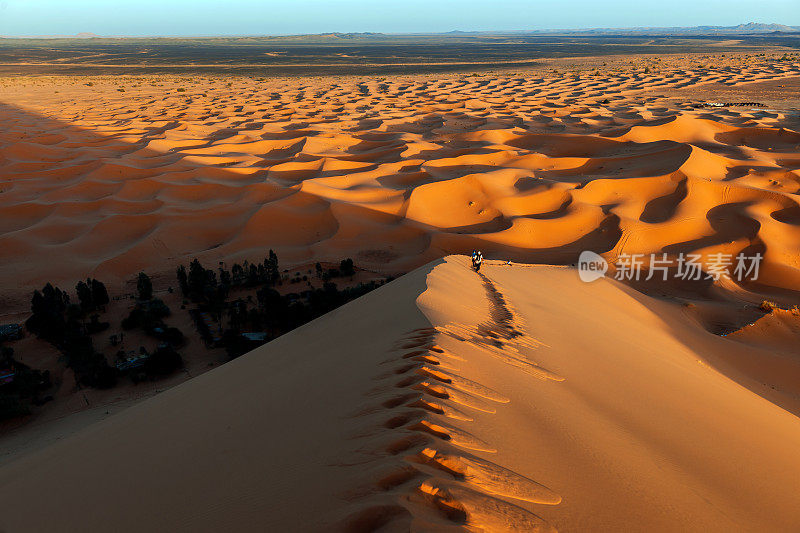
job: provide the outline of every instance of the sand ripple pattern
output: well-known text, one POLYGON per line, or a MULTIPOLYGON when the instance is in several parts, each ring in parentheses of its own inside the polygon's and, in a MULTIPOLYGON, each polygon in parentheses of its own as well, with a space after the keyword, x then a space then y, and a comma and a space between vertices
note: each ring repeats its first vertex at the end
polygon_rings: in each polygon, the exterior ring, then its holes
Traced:
POLYGON ((247 79, 202 85, 181 81, 153 87, 145 82, 121 94, 109 86, 81 87, 31 100, 3 92, 0 110, 0 275, 14 275, 22 287, 92 275, 123 279, 140 270, 170 273, 176 264, 196 255, 206 261, 254 259, 273 247, 287 264, 352 257, 362 266, 400 272, 439 257, 480 247, 487 254, 526 262, 569 263, 584 249, 592 249, 612 260, 621 253, 762 251, 767 257, 762 283, 783 287, 796 285, 800 279, 791 259, 800 253, 800 134, 785 126, 788 119, 779 110, 736 108, 710 110, 642 94, 644 90, 688 87, 713 82, 730 85, 799 75, 800 66, 788 63, 748 68, 591 76, 397 78, 393 80, 276 79, 260 82, 247 79))

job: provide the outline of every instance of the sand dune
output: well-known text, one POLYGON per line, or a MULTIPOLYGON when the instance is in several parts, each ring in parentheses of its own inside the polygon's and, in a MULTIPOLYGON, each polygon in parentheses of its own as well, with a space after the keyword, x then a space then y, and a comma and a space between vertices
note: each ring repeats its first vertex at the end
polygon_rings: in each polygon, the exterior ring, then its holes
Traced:
POLYGON ((796 353, 800 278, 800 123, 791 104, 775 99, 760 107, 696 108, 709 94, 749 103, 765 84, 796 84, 800 63, 759 58, 702 67, 696 59, 659 64, 659 72, 606 70, 567 73, 532 69, 521 74, 408 76, 389 79, 197 77, 28 78, 0 79, 0 277, 6 314, 23 317, 32 291, 49 281, 69 287, 87 276, 103 279, 115 295, 142 269, 166 289, 180 263, 259 260, 275 248, 284 268, 352 257, 359 267, 385 274, 415 271, 246 355, 66 438, 0 466, 0 531, 408 531, 793 531, 799 522, 800 366, 796 353), (697 254, 706 273, 715 254, 763 254, 758 281, 719 280, 582 283, 571 265, 588 249, 612 263, 629 254, 697 254), (477 275, 458 254, 482 248, 489 264, 477 275), (768 298, 785 307, 766 314, 757 305, 768 298))
POLYGON ((751 246, 765 251, 764 286, 792 290, 800 279, 792 258, 798 254, 796 193, 800 188, 800 136, 786 111, 748 108, 700 109, 653 92, 684 91, 713 84, 731 88, 800 75, 797 63, 754 62, 743 68, 686 66, 651 74, 612 71, 564 76, 538 71, 523 77, 420 76, 388 80, 312 78, 254 80, 247 78, 193 79, 115 78, 90 86, 74 84, 75 78, 19 79, 0 88, 0 279, 15 278, 19 298, 44 281, 70 283, 89 274, 121 283, 139 270, 170 273, 176 264, 196 256, 209 262, 251 259, 274 247, 286 264, 351 256, 364 267, 399 273, 441 256, 481 247, 488 255, 530 262, 570 263, 587 247, 611 260, 623 253, 738 251, 751 246), (738 221, 722 228, 714 221, 720 212, 738 221), (53 259, 45 264, 34 260, 44 254, 53 259))
MULTIPOLYGON (((800 483, 796 453, 800 440, 799 419, 737 381, 750 379, 735 362, 740 356, 781 373, 798 369, 797 363, 774 361, 774 353, 741 340, 710 335, 676 304, 654 300, 611 280, 584 285, 573 268, 490 265, 477 275, 464 257, 449 257, 418 270, 239 359, 129 409, 85 431, 0 469, 0 495, 6 504, 0 524, 7 531, 216 531, 228 529, 247 531, 554 531, 793 530, 800 519, 796 498, 800 483)), ((796 394, 797 380, 781 392, 796 394)))

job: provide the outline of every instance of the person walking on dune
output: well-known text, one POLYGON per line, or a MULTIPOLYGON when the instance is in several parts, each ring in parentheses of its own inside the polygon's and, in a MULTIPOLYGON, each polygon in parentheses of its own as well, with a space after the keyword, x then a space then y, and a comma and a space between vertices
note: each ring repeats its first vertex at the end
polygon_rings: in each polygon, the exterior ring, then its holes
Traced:
POLYGON ((479 273, 483 258, 482 251, 478 250, 473 260, 473 265, 477 273, 478 271, 479 273))

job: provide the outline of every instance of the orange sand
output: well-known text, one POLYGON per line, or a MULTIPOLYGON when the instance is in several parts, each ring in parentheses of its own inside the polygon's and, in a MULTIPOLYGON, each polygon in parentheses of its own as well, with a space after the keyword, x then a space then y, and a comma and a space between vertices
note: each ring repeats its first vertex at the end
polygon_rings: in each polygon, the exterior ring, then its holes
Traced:
POLYGON ((743 353, 767 365, 763 350, 707 333, 676 305, 655 300, 607 279, 584 285, 573 268, 487 265, 479 277, 462 257, 451 257, 418 270, 243 357, 99 423, 85 431, 0 469, 0 495, 5 503, 0 525, 6 531, 221 531, 460 531, 687 531, 792 530, 800 520, 796 497, 800 484, 800 419, 731 379, 747 377, 733 370, 726 376, 711 365, 743 353))
POLYGON ((285 266, 352 257, 359 266, 387 273, 422 268, 251 353, 78 431, 64 422, 63 440, 0 465, 0 530, 7 531, 408 531, 683 531, 796 530, 800 520, 796 496, 800 487, 800 360, 797 356, 798 312, 780 310, 766 316, 751 305, 765 298, 796 305, 800 276, 800 127, 788 101, 769 101, 770 108, 692 109, 688 102, 704 90, 740 94, 740 101, 760 101, 748 88, 767 83, 797 87, 800 63, 753 60, 739 64, 663 63, 657 72, 608 70, 570 74, 536 71, 515 75, 268 79, 204 78, 88 78, 0 79, 0 281, 8 313, 24 311, 31 290, 50 280, 69 287, 88 274, 104 280, 114 294, 140 269, 170 281, 178 263, 259 260, 273 247, 285 266), (588 248, 612 262, 624 253, 764 254, 758 283, 624 285, 611 279, 582 284, 574 268, 530 263, 571 264, 588 248), (480 276, 458 255, 479 247, 490 260, 480 276))
POLYGON ((119 285, 140 270, 173 277, 175 266, 196 256, 207 262, 261 259, 273 247, 285 265, 351 257, 361 266, 388 272, 402 272, 447 254, 481 247, 486 254, 529 262, 570 263, 582 249, 593 248, 612 261, 621 253, 736 251, 751 246, 767 252, 763 284, 786 289, 797 285, 798 223, 798 134, 787 109, 695 109, 656 92, 699 90, 710 85, 742 89, 742 100, 759 100, 745 89, 754 82, 792 80, 800 74, 800 63, 750 61, 734 66, 663 65, 659 72, 600 70, 568 75, 532 71, 523 76, 423 76, 391 79, 309 78, 255 80, 247 78, 90 78, 24 78, 2 81, 0 96, 0 279, 9 280, 7 298, 27 299, 30 289, 51 280, 69 285, 89 274, 119 285), (737 221, 719 229, 718 218, 737 221))

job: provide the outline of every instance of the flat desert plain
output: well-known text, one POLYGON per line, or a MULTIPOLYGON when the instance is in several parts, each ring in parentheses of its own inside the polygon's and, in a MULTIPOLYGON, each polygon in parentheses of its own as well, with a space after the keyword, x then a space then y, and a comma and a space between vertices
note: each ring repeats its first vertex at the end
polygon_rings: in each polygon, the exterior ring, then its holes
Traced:
POLYGON ((65 430, 43 449, 15 454, 0 465, 0 529, 11 531, 552 531, 795 531, 800 525, 800 378, 798 290, 800 286, 800 63, 797 56, 730 54, 599 58, 500 72, 348 77, 134 76, 32 76, 0 79, 0 280, 6 316, 24 316, 32 290, 49 281, 70 287, 88 275, 107 281, 111 295, 130 291, 129 282, 140 271, 150 272, 158 289, 174 284, 175 266, 197 257, 206 264, 261 259, 271 247, 288 267, 352 258, 365 271, 406 275, 231 362, 136 404, 82 430, 65 430), (715 280, 650 282, 611 279, 622 256, 696 254, 707 272, 715 256, 745 254, 763 256, 757 280, 736 281, 728 269, 715 280), (612 264, 607 278, 584 284, 573 266, 587 249, 612 264), (478 274, 464 255, 481 248, 488 261, 478 274))

